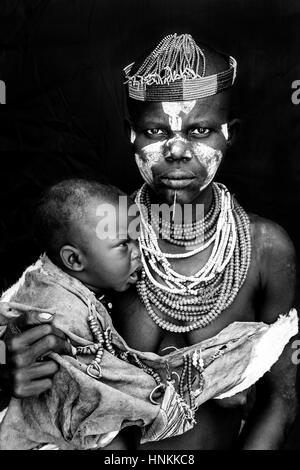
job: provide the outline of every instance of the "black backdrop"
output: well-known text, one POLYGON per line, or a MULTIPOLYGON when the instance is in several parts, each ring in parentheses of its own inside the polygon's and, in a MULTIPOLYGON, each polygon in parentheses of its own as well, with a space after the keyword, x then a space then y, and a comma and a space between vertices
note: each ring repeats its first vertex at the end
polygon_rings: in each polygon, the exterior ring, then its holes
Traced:
MULTIPOLYGON (((0 289, 6 288, 38 254, 31 236, 31 209, 34 199, 46 185, 61 177, 77 175, 108 175, 112 182, 129 192, 137 188, 141 181, 133 160, 123 127, 125 108, 121 69, 141 53, 170 32, 190 32, 194 37, 234 56, 238 62, 238 77, 235 94, 235 108, 243 123, 237 145, 228 155, 217 179, 228 185, 246 209, 277 221, 287 229, 299 253, 300 247, 300 230, 298 222, 298 213, 300 202, 299 117, 300 107, 292 104, 292 82, 300 78, 299 44, 300 40, 300 2, 295 0, 17 0, 0 0, 0 78, 6 82, 7 104, 0 106, 0 147, 1 169, 0 200, 0 289)), ((297 446, 300 434, 298 430, 290 440, 289 447, 297 446)))

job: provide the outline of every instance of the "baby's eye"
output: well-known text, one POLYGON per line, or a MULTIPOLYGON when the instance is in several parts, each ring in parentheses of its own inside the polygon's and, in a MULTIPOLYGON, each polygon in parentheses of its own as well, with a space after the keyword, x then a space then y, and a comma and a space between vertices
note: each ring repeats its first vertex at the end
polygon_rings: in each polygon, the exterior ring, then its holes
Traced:
POLYGON ((195 128, 189 133, 193 136, 198 137, 208 136, 211 132, 212 130, 208 128, 204 127, 197 127, 199 128, 195 128))
POLYGON ((165 133, 165 131, 161 129, 157 128, 153 128, 151 129, 146 129, 145 131, 146 135, 151 136, 157 136, 164 135, 165 133))

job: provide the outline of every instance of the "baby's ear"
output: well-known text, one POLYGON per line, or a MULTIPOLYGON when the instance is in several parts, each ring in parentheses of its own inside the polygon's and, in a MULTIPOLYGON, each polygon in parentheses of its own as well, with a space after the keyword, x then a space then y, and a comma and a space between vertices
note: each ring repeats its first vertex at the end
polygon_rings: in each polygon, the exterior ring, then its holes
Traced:
POLYGON ((80 272, 83 271, 84 267, 83 262, 83 258, 82 254, 80 250, 70 245, 65 245, 61 248, 60 253, 60 257, 63 264, 66 268, 72 271, 80 272))

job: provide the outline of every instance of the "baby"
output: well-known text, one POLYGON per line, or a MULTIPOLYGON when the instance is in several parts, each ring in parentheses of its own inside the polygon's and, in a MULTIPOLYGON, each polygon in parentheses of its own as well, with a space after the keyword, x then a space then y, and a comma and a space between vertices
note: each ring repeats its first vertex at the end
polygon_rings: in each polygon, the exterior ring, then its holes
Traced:
MULTIPOLYGON (((187 432, 193 426, 196 408, 208 399, 229 397, 248 388, 265 373, 278 358, 288 340, 297 331, 297 314, 293 312, 270 326, 258 323, 234 323, 214 337, 192 346, 161 356, 153 353, 136 351, 129 347, 115 329, 105 305, 107 291, 122 292, 137 282, 141 265, 137 239, 138 222, 128 215, 128 200, 118 188, 82 179, 73 179, 60 182, 48 189, 38 204, 35 221, 37 237, 45 253, 34 265, 26 269, 19 281, 3 294, 0 304, 0 325, 8 324, 5 336, 15 335, 38 322, 38 315, 45 314, 53 317, 53 324, 65 333, 72 346, 73 357, 52 353, 51 357, 61 366, 55 375, 52 388, 38 397, 19 399, 12 398, 0 427, 0 449, 33 449, 49 444, 65 449, 94 449, 107 447, 124 427, 135 425, 142 429, 142 442, 158 440, 187 432), (273 344, 263 362, 257 352, 262 341, 273 344)), ((124 449, 125 443, 119 439, 118 446, 124 449)))
POLYGON ((163 394, 162 378, 146 361, 155 362, 158 369, 162 368, 163 360, 154 354, 135 351, 129 348, 113 327, 110 316, 104 305, 107 291, 122 292, 137 281, 141 264, 136 231, 138 225, 133 217, 128 216, 128 199, 121 191, 114 187, 83 179, 63 180, 48 189, 39 202, 35 217, 36 235, 45 254, 32 266, 27 269, 19 281, 2 295, 0 306, 0 325, 9 322, 5 338, 17 334, 26 328, 37 323, 40 314, 53 316, 53 324, 65 333, 72 345, 74 357, 51 355, 61 366, 55 377, 52 389, 36 398, 12 399, 0 429, 0 449, 31 449, 46 443, 54 444, 64 449, 85 449, 105 447, 111 442, 122 428, 133 424, 145 428, 155 421, 161 408, 161 403, 153 398, 163 394))

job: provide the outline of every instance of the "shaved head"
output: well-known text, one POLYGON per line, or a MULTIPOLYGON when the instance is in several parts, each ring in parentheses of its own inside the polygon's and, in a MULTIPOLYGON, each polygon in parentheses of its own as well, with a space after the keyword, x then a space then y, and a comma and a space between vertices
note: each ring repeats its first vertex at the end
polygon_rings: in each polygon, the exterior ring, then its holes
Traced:
POLYGON ((97 199, 97 203, 110 203, 118 205, 119 200, 119 196, 124 195, 122 191, 111 185, 103 184, 96 181, 76 178, 61 181, 49 187, 43 194, 36 206, 35 217, 35 234, 37 241, 41 247, 54 261, 58 262, 58 253, 63 244, 72 244, 72 233, 79 221, 84 221, 88 206, 93 199, 97 199))

